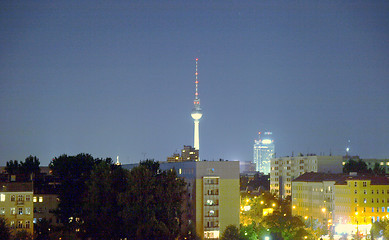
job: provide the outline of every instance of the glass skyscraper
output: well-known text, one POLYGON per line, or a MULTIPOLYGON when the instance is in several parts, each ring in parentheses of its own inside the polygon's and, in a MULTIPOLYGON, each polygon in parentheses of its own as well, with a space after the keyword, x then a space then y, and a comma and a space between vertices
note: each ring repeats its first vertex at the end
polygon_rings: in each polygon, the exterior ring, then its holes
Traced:
POLYGON ((264 132, 263 135, 260 131, 259 134, 259 140, 255 140, 254 147, 254 163, 256 166, 256 171, 262 172, 266 175, 270 173, 270 161, 274 156, 275 147, 274 145, 274 141, 272 137, 272 132, 264 132))

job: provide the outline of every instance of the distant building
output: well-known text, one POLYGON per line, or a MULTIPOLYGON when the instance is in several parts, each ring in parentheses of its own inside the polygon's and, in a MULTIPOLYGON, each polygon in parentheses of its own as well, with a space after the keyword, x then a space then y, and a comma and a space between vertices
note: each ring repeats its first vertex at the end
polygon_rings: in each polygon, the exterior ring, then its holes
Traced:
POLYGON ((255 173, 256 175, 256 164, 252 163, 254 162, 248 161, 240 161, 240 172, 243 173, 250 173, 254 175, 255 173))
POLYGON ((162 162, 160 165, 161 170, 175 169, 178 175, 184 179, 187 183, 187 193, 188 193, 186 206, 191 206, 187 209, 185 225, 194 224, 197 234, 203 239, 219 239, 226 226, 231 225, 239 226, 239 211, 240 205, 239 182, 239 162, 235 161, 187 161, 185 162, 162 162))
POLYGON ((381 176, 367 176, 350 173, 350 175, 342 174, 316 173, 310 171, 298 177, 292 181, 292 214, 302 216, 310 225, 316 222, 325 226, 334 233, 354 233, 358 230, 362 234, 370 231, 372 222, 388 219, 389 209, 389 178, 381 176))
POLYGON ((270 184, 270 191, 280 197, 284 198, 291 195, 291 181, 306 172, 314 172, 337 173, 342 173, 343 168, 342 163, 344 159, 342 156, 318 156, 313 154, 305 156, 301 154, 298 156, 292 157, 288 157, 272 158, 271 161, 270 184))
POLYGON ((19 231, 26 230, 29 234, 33 235, 33 185, 31 182, 27 183, 11 182, 2 182, 0 188, 0 217, 4 217, 7 221, 10 227, 14 231, 19 231))
POLYGON ((265 175, 270 173, 270 162, 273 157, 274 157, 275 151, 274 141, 272 138, 272 132, 264 132, 261 136, 261 132, 259 132, 259 140, 255 140, 254 146, 253 149, 254 153, 253 157, 253 161, 256 165, 256 171, 262 172, 265 175))
POLYGON ((167 157, 167 161, 170 162, 174 162, 193 161, 199 161, 199 150, 196 149, 190 146, 184 145, 184 147, 181 151, 181 155, 177 153, 176 153, 169 157, 167 157))

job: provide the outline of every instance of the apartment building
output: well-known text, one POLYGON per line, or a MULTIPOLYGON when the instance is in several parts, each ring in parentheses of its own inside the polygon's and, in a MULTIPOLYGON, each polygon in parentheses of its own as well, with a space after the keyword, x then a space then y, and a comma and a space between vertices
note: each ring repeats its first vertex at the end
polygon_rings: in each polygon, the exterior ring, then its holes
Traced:
POLYGON ((6 182, 2 182, 0 186, 0 216, 4 218, 8 221, 10 227, 13 232, 20 231, 24 230, 30 234, 33 234, 33 186, 31 182, 27 183, 6 182))
POLYGON ((239 161, 190 161, 188 162, 161 162, 160 166, 161 170, 165 170, 174 169, 180 177, 182 177, 187 183, 188 202, 187 217, 187 224, 194 223, 197 234, 203 239, 218 239, 228 225, 232 225, 239 226, 239 212, 240 204, 239 181, 239 161))
POLYGON ((316 221, 326 226, 331 230, 337 233, 355 233, 357 230, 365 234, 369 232, 371 227, 371 223, 389 218, 389 178, 382 176, 369 176, 353 174, 348 175, 342 174, 315 173, 311 172, 305 173, 292 181, 292 214, 300 216, 309 221, 316 221))
POLYGON ((292 191, 291 184, 294 179, 306 172, 320 172, 341 173, 343 166, 342 167, 343 157, 341 156, 318 156, 313 154, 309 155, 301 155, 293 157, 289 157, 271 158, 270 185, 270 191, 280 197, 285 198, 292 195, 292 191))

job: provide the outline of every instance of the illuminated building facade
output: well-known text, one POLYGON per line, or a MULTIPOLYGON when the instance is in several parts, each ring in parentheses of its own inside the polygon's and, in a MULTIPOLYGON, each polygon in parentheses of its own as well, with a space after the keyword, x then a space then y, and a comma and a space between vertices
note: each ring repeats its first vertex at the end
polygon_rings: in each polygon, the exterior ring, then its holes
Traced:
POLYGON ((274 141, 272 138, 272 132, 264 132, 261 136, 261 132, 259 132, 259 140, 255 140, 254 147, 254 153, 253 160, 256 166, 256 171, 262 172, 262 173, 266 175, 270 173, 270 162, 272 157, 273 159, 274 155, 274 141))
POLYGON ((169 157, 167 157, 167 161, 169 162, 173 162, 192 161, 199 161, 199 150, 197 150, 191 146, 187 145, 184 145, 184 147, 181 151, 181 155, 177 153, 176 153, 169 157))
POLYGON ((272 158, 271 161, 270 184, 270 191, 280 197, 284 198, 291 195, 292 191, 291 184, 292 184, 292 180, 296 178, 306 172, 320 172, 341 173, 343 168, 342 164, 343 158, 342 156, 319 156, 312 154, 303 156, 305 155, 300 154, 299 156, 292 157, 288 157, 272 158))
POLYGON ((31 182, 27 183, 8 182, 8 183, 3 182, 0 191, 0 217, 2 217, 6 220, 10 227, 13 232, 18 231, 25 231, 32 235, 33 233, 33 214, 34 216, 33 207, 33 187, 31 182))
POLYGON ((219 239, 227 225, 231 225, 239 226, 240 193, 239 190, 239 161, 193 161, 189 162, 160 163, 161 170, 175 169, 178 175, 184 179, 187 183, 187 202, 186 206, 191 206, 186 209, 186 225, 193 224, 198 235, 203 239, 219 239))
POLYGON ((360 235, 364 235, 370 232, 371 224, 376 221, 389 220, 389 178, 381 176, 367 176, 352 174, 348 175, 342 174, 311 173, 303 174, 292 182, 292 214, 302 216, 305 220, 310 221, 318 220, 322 223, 327 225, 328 229, 338 234, 347 233, 349 234, 358 231, 360 235))

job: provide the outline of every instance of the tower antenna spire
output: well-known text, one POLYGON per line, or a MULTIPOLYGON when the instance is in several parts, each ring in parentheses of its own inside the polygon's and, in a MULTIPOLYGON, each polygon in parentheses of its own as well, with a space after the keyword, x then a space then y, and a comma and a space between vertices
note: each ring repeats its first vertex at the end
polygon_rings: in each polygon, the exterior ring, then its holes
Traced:
POLYGON ((195 74, 195 100, 198 100, 198 58, 195 59, 196 61, 195 67, 196 65, 195 74))

